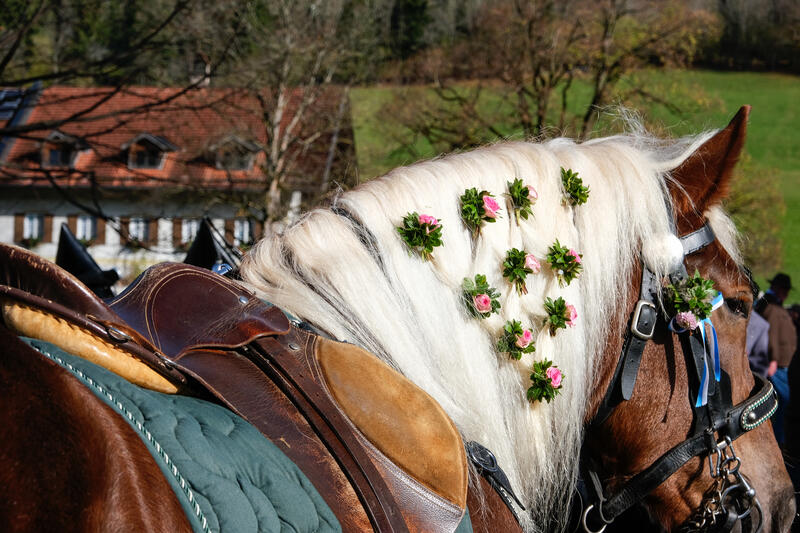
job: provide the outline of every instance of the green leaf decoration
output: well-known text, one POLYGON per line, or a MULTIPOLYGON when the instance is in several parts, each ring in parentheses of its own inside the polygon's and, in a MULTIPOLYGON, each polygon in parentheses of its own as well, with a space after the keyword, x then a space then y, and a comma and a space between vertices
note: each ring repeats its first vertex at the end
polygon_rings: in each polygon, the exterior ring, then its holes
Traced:
POLYGON ((535 352, 535 344, 532 331, 523 329, 520 321, 516 320, 506 321, 501 337, 497 340, 497 348, 500 353, 508 353, 510 358, 517 360, 521 359, 522 354, 535 352))
POLYGON ((411 251, 419 254, 424 259, 429 261, 432 257, 432 253, 434 248, 442 245, 442 225, 436 218, 429 215, 419 215, 415 212, 411 212, 404 217, 402 225, 396 228, 401 237, 411 251))
POLYGON ((489 286, 485 275, 481 274, 477 274, 473 280, 469 278, 464 278, 462 285, 462 296, 465 307, 474 317, 484 319, 499 311, 501 305, 499 301, 500 293, 494 288, 489 286))
POLYGON ((563 386, 563 380, 565 376, 551 361, 545 359, 534 362, 530 379, 532 384, 527 391, 527 398, 531 403, 545 401, 550 402, 560 393, 563 386))
POLYGON ((544 325, 548 327, 551 337, 555 335, 558 329, 564 329, 568 326, 573 327, 576 323, 577 313, 574 307, 566 302, 561 296, 554 300, 547 296, 544 304, 544 308, 547 316, 544 320, 544 325))
POLYGON ((515 285, 518 294, 527 294, 527 288, 525 282, 527 275, 535 272, 526 265, 527 252, 513 248, 508 251, 505 259, 503 263, 503 276, 511 283, 515 285))
POLYGON ((581 179, 576 172, 574 172, 570 169, 565 169, 561 166, 561 176, 565 194, 565 201, 574 206, 586 203, 590 191, 588 187, 584 187, 581 179))
POLYGON ((676 314, 680 312, 691 312, 700 320, 707 318, 712 312, 712 301, 717 293, 714 287, 713 281, 702 277, 696 269, 694 275, 680 282, 676 285, 671 284, 667 287, 674 310, 676 314))
POLYGON ((573 250, 561 245, 557 239, 554 244, 549 248, 546 259, 559 281, 560 286, 570 285, 571 281, 579 277, 583 269, 582 260, 582 255, 573 250))
POLYGON ((484 222, 492 223, 496 222, 500 209, 493 195, 487 191, 483 190, 479 192, 476 188, 471 188, 466 190, 460 198, 461 206, 461 216, 466 226, 471 230, 473 237, 477 237, 484 222))
POLYGON ((532 216, 532 206, 538 197, 536 190, 524 184, 521 179, 517 178, 512 182, 507 182, 508 190, 507 196, 510 198, 514 211, 516 224, 519 224, 519 219, 527 220, 529 216, 532 216))

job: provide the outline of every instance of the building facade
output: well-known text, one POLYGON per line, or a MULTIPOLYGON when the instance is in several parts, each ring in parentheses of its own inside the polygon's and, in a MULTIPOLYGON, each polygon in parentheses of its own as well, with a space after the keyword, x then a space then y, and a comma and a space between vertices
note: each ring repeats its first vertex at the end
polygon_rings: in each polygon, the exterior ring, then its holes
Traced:
MULTIPOLYGON (((263 122, 264 99, 251 92, 229 89, 200 89, 189 92, 178 89, 144 88, 121 89, 55 87, 0 92, 0 241, 25 246, 50 259, 54 258, 60 226, 65 222, 103 268, 116 268, 126 282, 153 262, 182 260, 203 216, 208 216, 229 241, 245 249, 264 233, 266 196, 275 164, 265 155, 272 145, 268 129, 263 122)), ((316 143, 289 149, 282 155, 294 165, 281 183, 281 200, 289 217, 321 196, 320 184, 335 172, 340 182, 352 181, 341 170, 354 168, 349 108, 335 120, 322 120, 324 110, 341 110, 342 92, 330 91, 314 103, 319 109, 304 127, 316 143)), ((292 106, 288 106, 284 119, 288 128, 292 121, 292 106)))

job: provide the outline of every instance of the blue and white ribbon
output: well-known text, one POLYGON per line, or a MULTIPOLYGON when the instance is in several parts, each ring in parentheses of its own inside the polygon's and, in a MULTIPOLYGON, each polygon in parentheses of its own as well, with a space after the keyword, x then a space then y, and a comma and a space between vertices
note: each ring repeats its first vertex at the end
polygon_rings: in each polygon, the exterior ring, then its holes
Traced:
MULTIPOLYGON (((713 356, 714 375, 716 383, 720 381, 721 373, 717 334, 709 313, 709 316, 701 320, 699 324, 705 354, 703 371, 698 396, 695 407, 700 407, 707 404, 708 396, 709 370, 708 372, 708 357, 713 356), (710 333, 709 337, 710 345, 707 344, 706 337, 706 326, 710 328, 710 333)), ((724 300, 722 293, 718 292, 717 296, 711 302, 712 308, 712 312, 718 308, 723 304, 724 300)))

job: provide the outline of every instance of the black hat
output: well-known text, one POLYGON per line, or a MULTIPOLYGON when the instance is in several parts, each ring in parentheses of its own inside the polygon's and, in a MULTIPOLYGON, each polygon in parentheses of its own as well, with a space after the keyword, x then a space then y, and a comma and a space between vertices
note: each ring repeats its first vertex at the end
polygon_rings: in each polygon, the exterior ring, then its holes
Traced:
POLYGON ((791 280, 790 276, 784 273, 779 273, 771 280, 769 280, 770 285, 773 287, 789 290, 792 288, 791 284, 791 280))

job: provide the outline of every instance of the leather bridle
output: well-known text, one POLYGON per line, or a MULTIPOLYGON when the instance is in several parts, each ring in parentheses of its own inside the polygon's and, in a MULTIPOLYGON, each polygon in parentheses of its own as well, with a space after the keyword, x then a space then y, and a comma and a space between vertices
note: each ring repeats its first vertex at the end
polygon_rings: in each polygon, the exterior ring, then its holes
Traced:
MULTIPOLYGON (((747 400, 736 405, 732 401, 730 376, 722 369, 719 381, 709 379, 707 404, 693 408, 694 421, 690 436, 665 453, 649 467, 635 475, 613 494, 608 494, 603 488, 595 466, 587 456, 582 459, 584 475, 589 481, 592 503, 583 511, 582 524, 588 533, 599 533, 627 509, 638 503, 694 457, 706 456, 714 483, 697 511, 682 527, 688 530, 702 530, 729 531, 737 521, 752 520, 752 509, 758 509, 759 521, 756 531, 760 530, 762 519, 760 507, 754 490, 740 471, 741 460, 735 453, 732 441, 766 421, 777 409, 777 399, 772 384, 755 374, 756 383, 747 400), (601 526, 594 532, 588 521, 601 526)), ((640 297, 634 309, 616 369, 597 413, 587 428, 596 427, 603 423, 620 403, 631 398, 645 346, 652 337, 660 317, 670 320, 661 304, 662 281, 643 263, 640 297)), ((706 349, 698 330, 680 333, 679 337, 686 360, 692 396, 699 394, 706 358, 706 349)), ((707 222, 702 228, 680 238, 685 256, 698 252, 712 243, 716 237, 707 222)), ((676 284, 688 277, 685 265, 681 260, 680 266, 667 275, 671 283, 676 284)))

